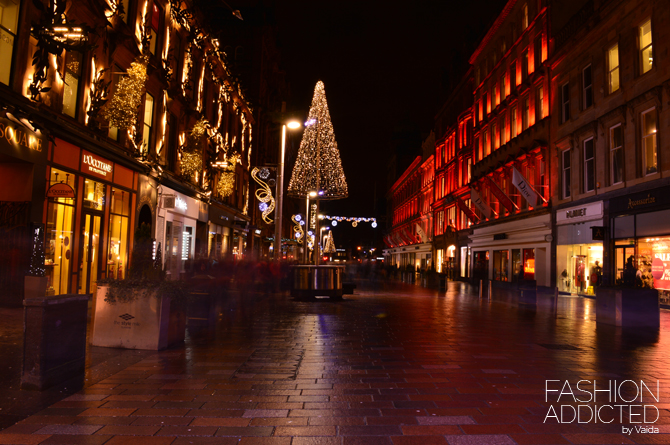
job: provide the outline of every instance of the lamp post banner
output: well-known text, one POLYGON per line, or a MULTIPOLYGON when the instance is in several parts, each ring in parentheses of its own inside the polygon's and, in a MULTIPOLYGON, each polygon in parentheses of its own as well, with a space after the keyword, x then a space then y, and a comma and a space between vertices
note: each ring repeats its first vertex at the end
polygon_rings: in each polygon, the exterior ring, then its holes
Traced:
POLYGON ((472 201, 475 205, 480 211, 486 219, 491 219, 492 210, 481 198, 477 190, 471 187, 470 189, 471 193, 471 197, 472 201))
POLYGON ((488 182, 490 190, 503 206, 505 207, 512 213, 518 210, 518 208, 514 202, 509 198, 491 178, 487 176, 486 179, 488 182))
POLYGON ((512 183, 532 207, 537 207, 540 201, 540 197, 536 190, 532 186, 520 172, 513 166, 513 176, 512 183))

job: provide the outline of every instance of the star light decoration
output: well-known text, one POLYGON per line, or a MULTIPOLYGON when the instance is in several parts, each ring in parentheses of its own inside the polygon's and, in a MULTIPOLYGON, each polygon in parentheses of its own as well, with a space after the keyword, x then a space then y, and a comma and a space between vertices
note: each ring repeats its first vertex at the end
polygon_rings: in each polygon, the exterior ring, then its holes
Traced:
POLYGON ((301 215, 297 214, 298 215, 293 215, 291 219, 295 224, 293 228, 294 236, 299 244, 303 244, 304 234, 304 229, 303 231, 304 221, 301 215))
POLYGON ((255 195, 260 202, 259 208, 262 212, 261 216, 264 222, 270 224, 274 221, 267 216, 275 209, 275 200, 272 194, 272 190, 266 182, 261 178, 267 179, 269 176, 269 170, 266 168, 259 169, 258 167, 253 167, 251 174, 252 178, 261 186, 256 190, 255 195))
POLYGON ((319 81, 316 85, 308 119, 297 156, 288 188, 288 195, 293 197, 304 198, 308 196, 311 191, 319 189, 319 200, 326 200, 340 199, 348 197, 348 189, 332 124, 327 104, 323 82, 319 81))
POLYGON ((147 79, 147 69, 148 57, 143 55, 137 57, 132 63, 125 76, 121 78, 110 101, 103 107, 103 116, 109 122, 110 126, 116 127, 120 129, 129 129, 135 126, 137 122, 138 110, 142 103, 147 79))

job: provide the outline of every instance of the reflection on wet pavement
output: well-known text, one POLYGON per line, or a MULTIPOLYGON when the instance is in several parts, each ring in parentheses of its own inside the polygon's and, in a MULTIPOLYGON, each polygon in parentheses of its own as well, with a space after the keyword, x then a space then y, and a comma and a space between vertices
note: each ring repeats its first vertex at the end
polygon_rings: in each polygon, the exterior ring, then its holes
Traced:
MULTIPOLYGON (((670 314, 662 311, 660 332, 595 325, 595 300, 562 296, 554 312, 549 297, 540 296, 536 307, 519 306, 511 293, 495 293, 492 301, 478 299, 476 289, 461 283, 449 283, 449 291, 440 293, 406 284, 360 283, 355 295, 342 302, 294 302, 284 295, 232 295, 217 325, 213 330, 189 331, 185 345, 157 353, 114 350, 114 360, 94 356, 105 352, 90 351, 92 368, 84 389, 0 432, 0 443, 94 443, 219 444, 246 443, 291 444, 395 444, 414 443, 487 444, 670 443, 668 332, 670 328, 670 314), (544 390, 574 388, 580 380, 589 380, 580 387, 602 390, 616 380, 616 387, 628 378, 618 395, 629 401, 641 380, 655 391, 657 382, 661 392, 657 402, 644 392, 644 404, 653 405, 660 417, 652 424, 636 424, 637 402, 623 403, 622 419, 606 424, 613 412, 603 409, 600 419, 580 423, 569 416, 547 416, 564 406, 568 415, 576 405, 595 405, 575 402, 573 396, 544 390), (653 426, 656 430, 645 433, 621 429, 636 426, 653 426)), ((603 392, 597 394, 597 406, 610 404, 603 392)), ((3 352, 12 350, 11 345, 2 343, 3 352)), ((3 404, 3 411, 18 408, 3 404)))

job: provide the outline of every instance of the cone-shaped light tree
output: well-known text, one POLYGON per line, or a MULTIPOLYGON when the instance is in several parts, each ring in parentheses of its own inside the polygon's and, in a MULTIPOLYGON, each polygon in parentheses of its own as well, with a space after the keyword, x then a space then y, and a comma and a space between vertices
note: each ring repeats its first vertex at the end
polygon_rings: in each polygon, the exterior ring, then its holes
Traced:
MULTIPOLYGON (((301 198, 307 198, 307 215, 309 211, 309 197, 313 196, 316 203, 316 216, 319 212, 319 201, 346 198, 348 194, 348 189, 327 104, 323 82, 317 81, 307 123, 299 149, 287 191, 289 196, 301 198)), ((320 256, 318 241, 315 245, 315 264, 319 266, 320 256)), ((315 225, 315 234, 319 234, 319 219, 317 215, 314 219, 315 225)), ((306 257, 308 252, 306 248, 306 257)))
POLYGON ((348 196, 348 189, 327 104, 323 82, 317 81, 307 123, 299 149, 287 191, 289 196, 304 198, 314 191, 318 193, 318 200, 329 200, 345 198, 348 196))

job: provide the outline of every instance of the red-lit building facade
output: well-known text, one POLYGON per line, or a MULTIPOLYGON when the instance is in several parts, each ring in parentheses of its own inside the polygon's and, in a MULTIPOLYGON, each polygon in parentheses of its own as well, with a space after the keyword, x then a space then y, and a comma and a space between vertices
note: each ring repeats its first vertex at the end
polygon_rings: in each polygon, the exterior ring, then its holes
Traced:
POLYGON ((474 105, 473 109, 474 129, 474 163, 472 171, 471 196, 479 221, 471 227, 470 244, 474 279, 493 280, 497 282, 513 282, 521 280, 536 280, 538 286, 551 286, 552 223, 548 203, 551 192, 549 180, 549 144, 550 138, 549 101, 550 81, 545 64, 548 56, 549 27, 547 2, 510 0, 470 58, 474 73, 474 105))
POLYGON ((437 115, 435 128, 439 135, 435 147, 435 194, 432 206, 434 218, 434 245, 435 267, 437 272, 446 274, 450 278, 467 278, 469 274, 470 251, 468 247, 468 237, 472 223, 476 220, 471 200, 469 187, 473 162, 472 151, 472 131, 473 127, 472 106, 472 70, 470 68, 437 115))
POLYGON ((626 284, 658 289, 661 303, 670 303, 670 224, 670 140, 669 133, 670 111, 667 106, 670 96, 670 59, 666 56, 670 50, 670 10, 666 2, 656 0, 600 1, 596 10, 593 2, 575 1, 563 3, 561 8, 552 11, 552 29, 556 30, 554 51, 550 60, 553 89, 552 123, 554 167, 551 181, 556 191, 552 201, 556 227, 556 284, 561 292, 592 295, 599 284, 613 285, 626 284), (631 282, 627 283, 625 273, 630 258, 633 271, 631 282), (598 235, 591 227, 603 228, 598 235))
POLYGON ((426 270, 433 266, 433 215, 431 207, 433 200, 434 174, 434 135, 432 134, 423 142, 423 156, 417 156, 411 164, 393 185, 387 194, 387 201, 392 211, 392 222, 390 230, 383 239, 387 247, 384 251, 384 256, 388 265, 395 266, 400 268, 411 267, 415 270, 426 270))

